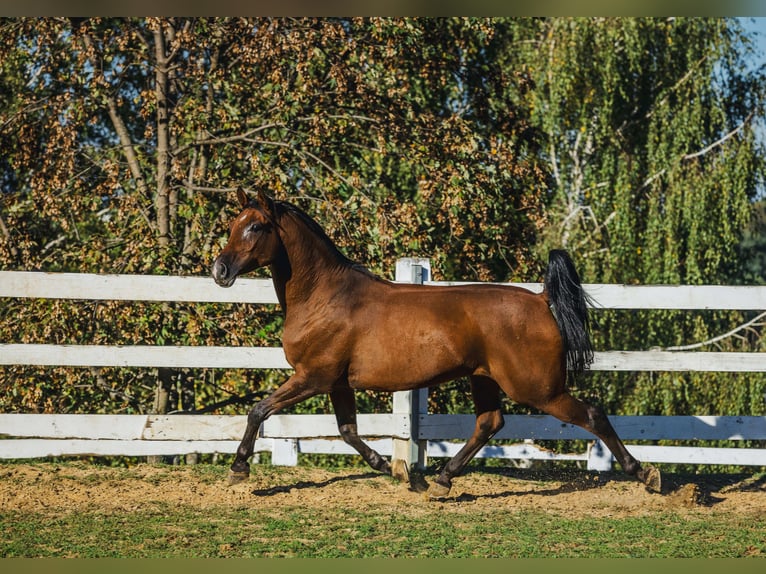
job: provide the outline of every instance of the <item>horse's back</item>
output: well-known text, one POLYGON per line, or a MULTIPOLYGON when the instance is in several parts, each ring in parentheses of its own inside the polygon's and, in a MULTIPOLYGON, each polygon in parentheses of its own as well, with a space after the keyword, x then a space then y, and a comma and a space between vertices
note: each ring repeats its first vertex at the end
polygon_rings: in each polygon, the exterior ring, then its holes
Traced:
POLYGON ((358 299, 354 313, 354 336, 351 342, 353 350, 349 370, 349 378, 352 385, 361 388, 396 390, 434 384, 463 375, 478 374, 492 376, 494 371, 502 372, 518 368, 530 352, 553 354, 555 361, 560 353, 560 337, 545 296, 517 287, 496 285, 424 286, 378 283, 367 296, 358 299))

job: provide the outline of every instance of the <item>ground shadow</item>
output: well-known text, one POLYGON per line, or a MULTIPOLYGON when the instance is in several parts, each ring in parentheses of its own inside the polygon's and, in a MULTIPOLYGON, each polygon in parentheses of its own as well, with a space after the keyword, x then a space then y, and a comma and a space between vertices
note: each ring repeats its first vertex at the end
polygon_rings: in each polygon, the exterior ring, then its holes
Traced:
POLYGON ((333 477, 323 481, 299 481, 292 484, 278 485, 262 489, 256 489, 250 492, 255 496, 271 496, 284 493, 288 493, 293 490, 314 489, 325 487, 338 482, 355 481, 365 479, 370 479, 381 476, 380 473, 370 472, 357 474, 333 477))
MULTIPOLYGON (((732 492, 766 492, 766 474, 733 473, 729 474, 702 474, 674 473, 663 471, 662 491, 658 496, 677 499, 678 503, 690 506, 713 506, 726 500, 726 494, 732 492)), ((571 469, 494 467, 468 469, 463 475, 469 478, 471 474, 489 474, 507 478, 511 481, 536 482, 535 495, 549 497, 601 488, 611 483, 635 483, 635 478, 618 471, 608 472, 594 472, 581 469, 571 469)), ((253 496, 265 497, 288 493, 295 490, 318 489, 340 482, 352 482, 377 478, 383 475, 376 472, 361 472, 356 474, 331 477, 321 481, 300 481, 290 484, 277 485, 250 491, 253 496)), ((454 495, 440 500, 445 503, 454 503, 528 496, 531 490, 525 488, 502 490, 497 492, 474 494, 470 492, 470 480, 465 485, 466 492, 453 491, 454 495)), ((439 467, 431 467, 423 471, 411 472, 409 490, 421 493, 426 492, 429 484, 439 475, 439 467)))
MULTIPOLYGON (((464 476, 469 476, 473 473, 489 474, 506 477, 510 479, 540 483, 552 483, 549 488, 535 489, 534 494, 542 496, 553 496, 598 488, 614 480, 621 481, 608 473, 591 473, 583 471, 572 471, 568 470, 554 471, 540 471, 529 469, 497 468, 483 468, 467 471, 464 476)), ((457 502, 466 502, 528 496, 531 491, 523 489, 521 490, 508 490, 491 493, 475 494, 468 492, 460 492, 451 497, 441 499, 444 503, 457 502)), ((421 476, 419 480, 426 481, 430 473, 426 471, 425 475, 421 476)), ((468 490, 471 486, 467 485, 468 490)))
MULTIPOLYGON (((728 473, 710 474, 673 473, 662 471, 662 492, 657 495, 675 500, 680 504, 711 507, 726 500, 726 494, 732 492, 766 492, 766 474, 728 473)), ((541 487, 534 490, 534 494, 540 496, 553 496, 601 488, 610 483, 636 482, 635 478, 621 472, 593 472, 580 469, 530 469, 508 468, 478 468, 466 471, 465 477, 472 473, 491 474, 508 478, 512 480, 535 482, 541 487)), ((467 484, 467 492, 455 493, 455 496, 444 498, 442 502, 465 502, 527 496, 531 492, 526 489, 498 491, 494 493, 472 494, 467 484)), ((435 469, 429 469, 418 475, 417 481, 425 482, 439 475, 435 469)))

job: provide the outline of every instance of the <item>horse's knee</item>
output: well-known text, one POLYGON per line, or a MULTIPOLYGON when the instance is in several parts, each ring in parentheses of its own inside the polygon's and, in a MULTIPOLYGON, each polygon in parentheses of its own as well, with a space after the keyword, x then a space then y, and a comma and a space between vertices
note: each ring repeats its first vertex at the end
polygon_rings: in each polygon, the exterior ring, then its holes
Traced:
POLYGON ((249 412, 247 416, 247 421, 249 426, 259 427, 272 413, 269 406, 265 401, 261 401, 254 406, 249 412))

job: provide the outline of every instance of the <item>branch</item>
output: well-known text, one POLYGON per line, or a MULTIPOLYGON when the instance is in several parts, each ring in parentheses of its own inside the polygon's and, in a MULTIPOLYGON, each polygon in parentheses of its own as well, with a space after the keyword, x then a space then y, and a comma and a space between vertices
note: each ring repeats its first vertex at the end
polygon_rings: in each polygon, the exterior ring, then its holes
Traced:
POLYGON ((639 189, 639 192, 648 186, 656 179, 663 176, 666 172, 667 170, 668 169, 664 168, 663 169, 646 179, 642 185, 639 189))
POLYGON ((109 393, 111 398, 119 398, 131 404, 140 408, 141 404, 137 397, 128 394, 117 389, 112 388, 106 381, 103 376, 101 368, 91 367, 89 369, 92 376, 96 379, 95 383, 84 385, 78 385, 78 388, 95 388, 109 393))
MULTIPOLYGON (((120 146, 127 161, 132 176, 136 183, 139 192, 146 198, 151 198, 151 194, 142 172, 138 158, 131 140, 129 132, 124 122, 118 112, 116 100, 113 96, 105 96, 109 116, 120 142, 120 146)), ((94 54, 97 52, 89 33, 88 34, 83 27, 82 40, 87 50, 92 50, 94 54)))
POLYGON ((670 351, 682 351, 695 349, 715 343, 732 336, 741 331, 757 323, 762 319, 766 317, 766 312, 763 312, 753 319, 745 323, 726 333, 702 342, 688 345, 667 347, 659 350, 670 351))
POLYGON ((168 97, 169 87, 169 75, 168 68, 169 60, 166 54, 166 40, 161 21, 157 28, 153 33, 155 52, 155 79, 156 117, 156 183, 155 206, 158 237, 158 242, 161 247, 166 247, 170 244, 171 226, 171 205, 168 182, 170 171, 170 125, 169 110, 170 106, 168 97))
POLYGON ((313 160, 343 182, 350 188, 358 193, 373 203, 373 200, 366 194, 359 189, 337 170, 319 157, 311 152, 297 148, 293 145, 289 143, 269 140, 246 138, 244 141, 261 145, 269 145, 286 148, 300 156, 313 160))
POLYGON ((207 139, 199 139, 179 147, 174 152, 174 156, 178 156, 192 149, 208 145, 231 143, 239 141, 247 141, 251 136, 269 128, 284 127, 284 124, 278 123, 269 123, 257 127, 244 133, 231 136, 221 137, 214 136, 207 139))
MULTIPOLYGON (((707 153, 716 147, 720 146, 737 133, 751 120, 754 114, 752 111, 739 126, 705 148, 697 152, 687 154, 681 157, 680 161, 685 161, 699 157, 707 153)), ((665 168, 647 178, 639 189, 639 191, 644 189, 656 179, 662 176, 667 172, 667 168, 665 168)))
POLYGON ((47 96, 39 100, 29 103, 9 117, 3 117, 3 122, 0 126, 0 130, 4 130, 8 126, 15 122, 19 118, 23 118, 26 114, 46 109, 49 105, 48 102, 50 98, 47 96))
POLYGON ((183 181, 183 185, 187 190, 195 192, 219 193, 222 194, 227 193, 231 193, 237 191, 238 187, 228 187, 224 188, 212 187, 208 187, 196 185, 190 180, 183 181))
MULTIPOLYGON (((666 93, 674 91, 693 76, 692 75, 701 64, 709 57, 705 54, 689 68, 689 70, 671 87, 667 89, 666 93)), ((655 112, 658 107, 666 102, 669 97, 666 95, 652 106, 650 110, 645 114, 644 119, 649 119, 655 112)))
POLYGON ((131 174, 136 182, 139 192, 146 198, 151 199, 151 194, 140 166, 139 160, 136 153, 127 128, 124 122, 118 112, 116 102, 113 97, 107 97, 106 100, 109 116, 120 141, 120 147, 126 159, 131 174))
POLYGON ((705 148, 697 152, 683 156, 682 160, 689 160, 704 155, 714 148, 721 145, 726 141, 732 137, 738 132, 750 121, 753 116, 754 112, 751 112, 739 126, 705 148))
POLYGON ((18 250, 13 242, 12 237, 2 217, 0 215, 0 231, 8 244, 11 255, 15 258, 18 254, 18 250))

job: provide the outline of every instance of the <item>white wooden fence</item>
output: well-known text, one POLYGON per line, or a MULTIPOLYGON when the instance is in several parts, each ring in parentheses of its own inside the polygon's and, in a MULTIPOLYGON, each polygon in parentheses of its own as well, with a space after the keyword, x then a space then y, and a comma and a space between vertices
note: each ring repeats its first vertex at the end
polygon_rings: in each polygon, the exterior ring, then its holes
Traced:
MULTIPOLYGON (((66 415, 0 414, 0 460, 74 455, 135 456, 235 452, 246 423, 246 416, 182 415, 66 415)), ((0 297, 93 300, 161 301, 272 304, 278 303, 270 280, 240 278, 232 288, 222 289, 207 277, 130 276, 0 271, 0 297)), ((16 344, 0 344, 0 365, 157 367, 290 369, 281 348, 16 344)), ((633 441, 684 440, 766 440, 766 416, 738 416, 617 416, 609 418, 636 458, 651 462, 766 466, 766 449, 752 448, 669 447, 629 444, 633 441)), ((394 394, 393 413, 359 414, 359 432, 382 454, 424 465, 428 457, 452 456, 473 431, 474 416, 427 413, 427 391, 394 394)), ((490 443, 477 456, 515 459, 586 460, 589 469, 610 470, 613 460, 606 448, 589 433, 549 416, 507 415, 505 428, 494 438, 520 442, 511 445, 490 443), (533 440, 591 440, 587 452, 570 454, 554 453, 536 446, 533 440)), ((584 286, 602 309, 713 309, 766 310, 766 287, 696 286, 635 286, 593 284, 584 286)), ((597 351, 592 369, 612 371, 677 371, 766 372, 766 353, 671 352, 651 351, 597 351)), ((356 454, 339 439, 334 415, 275 415, 264 423, 255 451, 271 451, 274 464, 296 464, 298 452, 356 454)), ((426 259, 408 259, 397 262, 397 281, 437 283, 427 281, 431 267, 426 259)), ((541 284, 521 284, 538 292, 541 284)))

